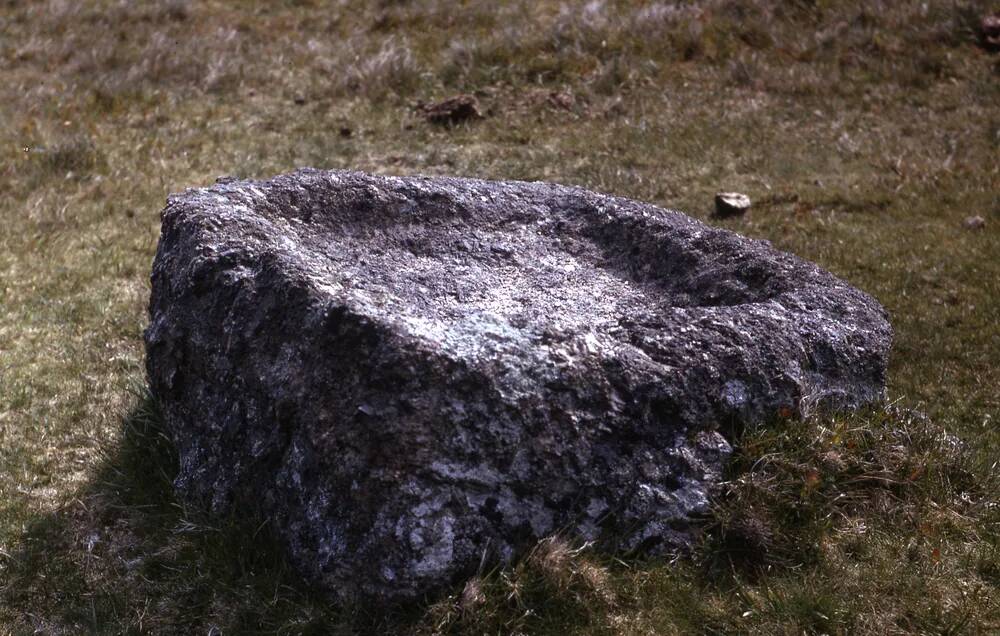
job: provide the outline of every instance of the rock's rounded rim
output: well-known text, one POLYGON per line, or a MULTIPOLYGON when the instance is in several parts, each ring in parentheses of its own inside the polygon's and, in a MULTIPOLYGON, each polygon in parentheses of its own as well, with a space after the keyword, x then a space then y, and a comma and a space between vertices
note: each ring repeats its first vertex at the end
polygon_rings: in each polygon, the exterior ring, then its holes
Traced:
MULTIPOLYGON (((892 335, 884 311, 875 300, 813 264, 773 248, 768 241, 750 239, 654 205, 545 182, 500 182, 466 178, 377 176, 353 171, 323 171, 307 168, 263 181, 221 180, 213 186, 172 196, 164 213, 165 228, 175 216, 182 225, 197 224, 219 256, 242 254, 277 260, 291 273, 305 274, 311 285, 357 314, 398 326, 418 345, 466 360, 501 355, 505 348, 523 350, 526 344, 549 356, 548 343, 568 338, 584 353, 620 346, 624 329, 632 345, 656 358, 636 333, 646 327, 671 332, 697 349, 699 329, 737 344, 749 333, 744 326, 754 322, 753 340, 769 333, 809 359, 852 341, 833 375, 777 360, 774 372, 808 377, 809 389, 850 405, 877 398, 884 384, 878 360, 884 361, 892 335), (861 383, 847 366, 875 356, 860 366, 861 383), (793 336, 798 332, 811 334, 808 343, 793 336)), ((695 354, 686 359, 656 360, 666 370, 721 362, 695 354)))

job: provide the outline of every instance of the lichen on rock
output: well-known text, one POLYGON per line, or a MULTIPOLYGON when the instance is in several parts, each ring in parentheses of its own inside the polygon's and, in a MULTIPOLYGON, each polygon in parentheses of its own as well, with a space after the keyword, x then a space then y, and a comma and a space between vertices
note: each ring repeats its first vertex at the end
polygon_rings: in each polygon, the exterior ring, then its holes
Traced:
POLYGON ((149 381, 182 459, 176 486, 186 500, 216 512, 245 508, 270 520, 297 568, 337 598, 406 599, 434 591, 473 572, 485 560, 508 562, 545 535, 562 531, 606 550, 656 552, 676 549, 689 541, 692 524, 705 510, 730 450, 725 434, 742 425, 818 404, 850 409, 882 397, 891 332, 884 310, 872 298, 814 265, 769 246, 652 205, 554 184, 395 176, 305 169, 265 181, 229 180, 171 197, 162 215, 162 232, 153 268, 149 326, 145 333, 149 381))

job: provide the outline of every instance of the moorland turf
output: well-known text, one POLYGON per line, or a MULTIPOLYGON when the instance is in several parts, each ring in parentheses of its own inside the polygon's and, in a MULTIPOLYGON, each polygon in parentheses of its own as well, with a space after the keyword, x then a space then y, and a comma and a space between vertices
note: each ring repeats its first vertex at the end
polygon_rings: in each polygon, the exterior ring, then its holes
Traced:
POLYGON ((1000 422, 1000 55, 983 49, 977 28, 989 2, 706 1, 693 4, 602 2, 353 2, 346 6, 291 0, 280 2, 0 2, 0 633, 352 633, 817 633, 924 634, 1000 632, 1000 513, 997 474, 1000 422), (177 504, 169 488, 175 460, 144 387, 142 342, 149 271, 166 194, 228 174, 261 178, 304 165, 403 174, 416 173, 558 181, 677 208, 811 259, 878 298, 889 310, 895 331, 887 408, 850 416, 777 421, 742 434, 727 484, 697 548, 674 562, 607 558, 557 538, 545 541, 513 568, 484 572, 448 597, 401 608, 331 607, 297 583, 257 519, 209 520, 177 504), (426 122, 417 105, 460 93, 475 93, 485 118, 445 127, 426 122), (754 201, 749 217, 722 221, 708 219, 718 190, 745 191, 754 201), (986 227, 968 230, 963 219, 982 215, 986 227))

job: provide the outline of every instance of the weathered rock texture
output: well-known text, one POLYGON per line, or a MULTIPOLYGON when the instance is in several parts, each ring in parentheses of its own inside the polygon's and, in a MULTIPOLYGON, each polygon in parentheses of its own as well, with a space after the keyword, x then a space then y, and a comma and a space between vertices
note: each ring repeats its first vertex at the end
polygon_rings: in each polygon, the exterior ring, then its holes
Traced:
POLYGON ((176 487, 187 499, 215 510, 251 510, 269 517, 300 570, 339 597, 413 598, 476 570, 482 560, 509 560, 540 537, 560 531, 614 550, 660 551, 684 544, 689 524, 702 512, 731 447, 719 431, 818 403, 850 408, 881 397, 891 332, 883 310, 873 299, 812 264, 754 241, 655 206, 551 184, 436 178, 379 177, 360 173, 303 170, 267 181, 230 181, 171 197, 162 215, 162 233, 153 269, 146 361, 152 390, 161 401, 182 461, 176 487))

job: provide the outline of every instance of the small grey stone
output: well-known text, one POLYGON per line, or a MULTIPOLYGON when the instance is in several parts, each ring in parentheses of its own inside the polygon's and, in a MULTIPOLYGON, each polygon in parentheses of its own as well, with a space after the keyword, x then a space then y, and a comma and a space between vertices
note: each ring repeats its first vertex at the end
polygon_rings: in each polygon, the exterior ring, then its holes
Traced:
POLYGON ((716 194, 715 199, 715 211, 717 216, 722 217, 738 216, 747 212, 751 206, 751 200, 747 195, 734 192, 721 192, 716 194))
POLYGON ((175 487, 186 501, 210 510, 260 514, 274 526, 296 568, 339 600, 373 596, 391 600, 418 597, 475 573, 484 559, 508 563, 546 535, 562 530, 608 550, 671 552, 690 542, 692 526, 705 511, 731 449, 725 432, 807 404, 849 408, 882 398, 891 331, 884 311, 875 300, 814 265, 769 246, 652 205, 554 184, 387 176, 305 169, 265 181, 229 181, 171 196, 162 214, 162 231, 152 272, 149 326, 145 333, 148 375, 181 461, 175 487))
POLYGON ((963 224, 966 229, 972 230, 976 230, 983 229, 986 224, 986 220, 982 216, 976 215, 974 216, 970 216, 965 218, 963 224))

